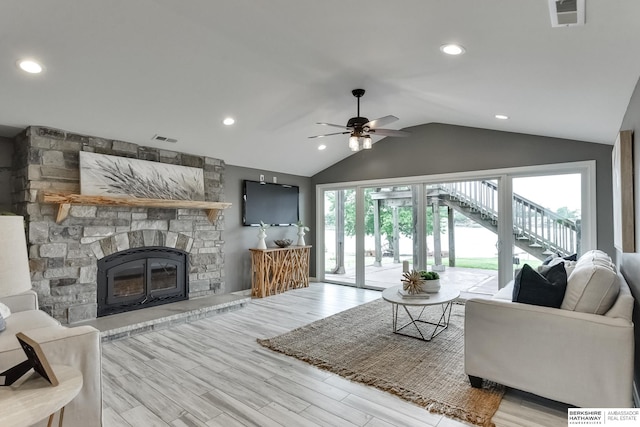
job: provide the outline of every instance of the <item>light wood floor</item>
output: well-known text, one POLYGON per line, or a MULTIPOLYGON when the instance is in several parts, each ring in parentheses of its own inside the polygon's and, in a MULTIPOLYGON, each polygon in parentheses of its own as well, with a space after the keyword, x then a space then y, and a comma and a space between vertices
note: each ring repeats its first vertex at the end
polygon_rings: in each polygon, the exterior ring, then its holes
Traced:
MULTIPOLYGON (((465 424, 434 414, 389 394, 318 369, 296 359, 275 353, 258 345, 255 339, 271 337, 335 313, 380 297, 380 292, 314 282, 310 287, 262 299, 254 299, 246 308, 160 331, 147 333, 103 344, 104 416, 106 427, 199 426, 218 427, 253 426, 358 426, 375 427, 404 426, 459 427, 465 424)), ((509 390, 493 420, 497 426, 566 426, 566 406, 509 390)))

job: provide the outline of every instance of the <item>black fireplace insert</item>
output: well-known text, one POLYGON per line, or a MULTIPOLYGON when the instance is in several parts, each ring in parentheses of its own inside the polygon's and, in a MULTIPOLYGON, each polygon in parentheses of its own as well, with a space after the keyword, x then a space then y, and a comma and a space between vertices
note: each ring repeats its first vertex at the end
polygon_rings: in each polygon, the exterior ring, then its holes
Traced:
POLYGON ((99 317, 188 299, 188 254, 180 250, 164 247, 145 247, 126 250, 105 257, 98 261, 97 294, 98 299, 97 316, 99 317))

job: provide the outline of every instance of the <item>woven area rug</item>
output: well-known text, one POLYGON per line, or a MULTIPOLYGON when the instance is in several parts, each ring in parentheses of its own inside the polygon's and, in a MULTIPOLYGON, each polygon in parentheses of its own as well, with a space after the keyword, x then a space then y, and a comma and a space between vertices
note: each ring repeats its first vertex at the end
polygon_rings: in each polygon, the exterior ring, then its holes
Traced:
MULTIPOLYGON (((504 394, 504 387, 486 382, 483 389, 472 389, 464 372, 464 339, 463 334, 464 306, 454 305, 449 326, 446 330, 429 342, 392 333, 391 305, 383 300, 377 300, 345 311, 270 339, 258 340, 261 345, 296 358, 354 381, 361 382, 394 394, 434 412, 482 426, 492 426, 491 418, 496 411, 504 394)), ((428 319, 427 310, 437 316, 441 306, 427 308, 422 318, 428 319)), ((407 319, 399 317, 399 325, 404 324, 407 319)))

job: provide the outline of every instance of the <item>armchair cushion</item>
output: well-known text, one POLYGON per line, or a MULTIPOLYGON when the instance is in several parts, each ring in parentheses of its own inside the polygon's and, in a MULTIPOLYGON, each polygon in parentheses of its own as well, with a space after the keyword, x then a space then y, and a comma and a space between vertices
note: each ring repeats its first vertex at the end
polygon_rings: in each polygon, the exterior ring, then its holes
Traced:
POLYGON ((540 274, 527 264, 525 264, 514 280, 513 301, 523 303, 548 307, 559 308, 563 300, 567 283, 567 278, 563 263, 559 263, 547 269, 545 275, 540 274))
POLYGON ((17 294, 0 298, 0 301, 8 307, 9 307, 12 313, 31 310, 38 310, 38 299, 37 294, 34 290, 30 290, 17 294))

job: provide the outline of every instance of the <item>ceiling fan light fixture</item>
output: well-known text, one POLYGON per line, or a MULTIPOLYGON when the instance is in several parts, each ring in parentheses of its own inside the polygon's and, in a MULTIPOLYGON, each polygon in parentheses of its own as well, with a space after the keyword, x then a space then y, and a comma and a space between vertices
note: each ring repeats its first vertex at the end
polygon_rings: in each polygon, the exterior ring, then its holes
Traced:
POLYGON ((349 147, 352 152, 356 152, 360 150, 359 142, 359 138, 357 136, 353 135, 349 138, 349 147))
POLYGON ((371 149, 372 147, 372 140, 370 136, 369 135, 365 135, 362 139, 362 148, 365 149, 371 149))
POLYGON ((445 44, 440 47, 440 49, 443 53, 454 56, 460 55, 465 53, 466 49, 462 46, 457 44, 445 44))

